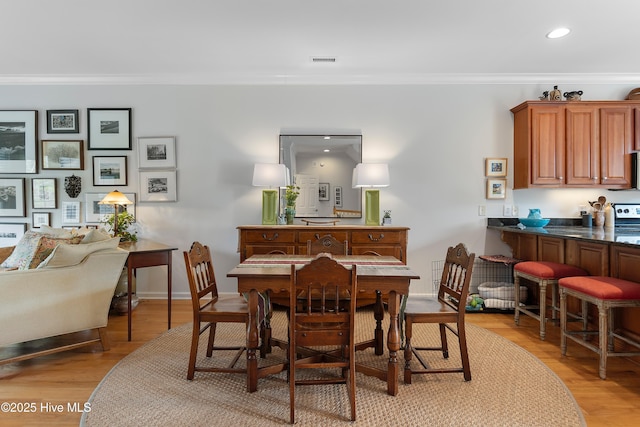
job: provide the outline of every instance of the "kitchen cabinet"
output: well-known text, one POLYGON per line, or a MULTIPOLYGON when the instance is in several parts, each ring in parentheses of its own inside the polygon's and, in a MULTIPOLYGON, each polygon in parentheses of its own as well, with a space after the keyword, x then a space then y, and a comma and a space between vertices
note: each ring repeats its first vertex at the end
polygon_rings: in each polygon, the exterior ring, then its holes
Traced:
POLYGON ((564 239, 556 237, 538 236, 537 241, 537 250, 538 254, 537 261, 543 261, 565 263, 565 243, 564 239))
POLYGON ((636 145, 640 145, 640 103, 629 101, 590 101, 570 102, 528 101, 512 109, 514 117, 514 189, 524 188, 593 187, 622 189, 631 187, 631 152, 636 145))

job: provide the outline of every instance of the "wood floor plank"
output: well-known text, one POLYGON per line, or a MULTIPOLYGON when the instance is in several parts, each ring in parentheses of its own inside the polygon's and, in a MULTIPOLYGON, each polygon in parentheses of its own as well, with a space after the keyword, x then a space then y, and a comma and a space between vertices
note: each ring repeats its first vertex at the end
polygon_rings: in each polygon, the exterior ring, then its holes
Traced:
MULTIPOLYGON (((8 402, 17 404, 34 404, 36 410, 32 412, 10 413, 0 412, 0 425, 8 426, 77 426, 82 413, 70 411, 75 403, 81 408, 102 379, 119 360, 166 330, 166 301, 142 300, 133 314, 132 342, 127 341, 127 316, 111 316, 108 327, 111 350, 102 353, 98 345, 3 366, 0 366, 0 402, 8 402), (63 411, 57 413, 58 405, 63 405, 63 411)), ((595 354, 574 343, 569 343, 567 357, 560 356, 558 326, 549 325, 547 329, 547 339, 541 342, 538 337, 539 326, 536 320, 521 315, 520 326, 515 327, 512 314, 472 313, 467 316, 468 322, 492 331, 521 346, 536 356, 559 376, 571 391, 582 409, 588 426, 600 426, 615 427, 637 425, 640 414, 640 359, 616 358, 610 360, 607 379, 603 381, 598 378, 598 362, 595 354)), ((174 326, 192 321, 190 301, 173 301, 172 320, 174 326)), ((0 356, 7 352, 7 348, 0 350, 0 356)), ((15 346, 12 350, 19 351, 21 346, 15 346)))

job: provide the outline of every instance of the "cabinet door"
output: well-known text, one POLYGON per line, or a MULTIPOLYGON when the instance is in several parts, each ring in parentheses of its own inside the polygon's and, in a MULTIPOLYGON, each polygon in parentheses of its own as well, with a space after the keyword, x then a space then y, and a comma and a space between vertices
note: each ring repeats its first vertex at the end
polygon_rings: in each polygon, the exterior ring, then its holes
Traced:
POLYGON ((532 185, 552 185, 557 186, 564 183, 565 167, 565 151, 564 106, 531 106, 531 155, 532 185))
POLYGON ((565 262, 565 241, 563 238, 559 238, 546 236, 538 236, 537 248, 538 252, 538 261, 543 261, 563 263, 565 262))
POLYGON ((591 186, 600 182, 600 155, 599 132, 599 117, 597 107, 586 105, 567 105, 566 110, 566 185, 591 186))
POLYGON ((634 150, 636 151, 640 151, 640 107, 636 107, 634 110, 635 114, 634 127, 634 150))
POLYGON ((566 263, 580 267, 586 270, 590 275, 609 276, 609 245, 578 240, 568 239, 565 245, 565 252, 566 263))
POLYGON ((610 188, 631 188, 631 158, 630 154, 633 146, 633 119, 631 107, 624 106, 622 107, 605 107, 600 109, 600 134, 601 156, 601 184, 610 188))

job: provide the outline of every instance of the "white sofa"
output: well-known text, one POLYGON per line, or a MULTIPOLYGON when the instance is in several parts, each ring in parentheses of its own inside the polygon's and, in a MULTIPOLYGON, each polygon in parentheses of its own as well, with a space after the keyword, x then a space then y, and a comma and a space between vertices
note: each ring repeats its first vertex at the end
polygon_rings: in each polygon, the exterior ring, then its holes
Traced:
MULTIPOLYGON (((118 248, 118 239, 102 239, 82 244, 57 244, 48 257, 36 268, 4 271, 0 272, 0 348, 37 339, 93 329, 99 332, 89 339, 60 347, 16 356, 10 352, 11 356, 0 360, 0 365, 95 343, 100 342, 104 351, 110 349, 106 333, 109 310, 114 291, 128 255, 126 251, 118 248)), ((0 262, 4 261, 11 250, 0 250, 0 262)))

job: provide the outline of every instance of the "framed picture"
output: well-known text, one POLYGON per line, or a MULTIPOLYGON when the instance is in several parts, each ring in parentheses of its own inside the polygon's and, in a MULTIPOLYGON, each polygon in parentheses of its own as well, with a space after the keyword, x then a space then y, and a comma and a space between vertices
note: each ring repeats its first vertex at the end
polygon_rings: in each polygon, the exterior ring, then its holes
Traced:
POLYGON ((32 215, 32 228, 39 228, 43 225, 50 226, 50 221, 51 213, 49 212, 33 212, 32 215))
MULTIPOLYGON (((90 223, 99 223, 105 215, 114 214, 114 209, 113 205, 104 205, 99 203, 109 192, 105 192, 103 193, 85 193, 85 222, 90 223)), ((134 204, 121 206, 119 208, 119 212, 126 211, 130 213, 135 217, 136 213, 135 211, 136 195, 135 193, 122 193, 134 204)))
POLYGON ((79 133, 78 110, 47 110, 47 134, 74 133, 79 133))
POLYGON ((87 110, 88 114, 87 120, 88 128, 88 150, 132 150, 131 108, 108 109, 104 108, 91 108, 87 110))
POLYGON ((83 140, 41 140, 41 166, 43 170, 84 170, 83 140))
POLYGON ((0 173, 37 173, 37 169, 36 165, 37 161, 37 111, 6 111, 0 111, 0 173))
POLYGON ((93 156, 93 186, 127 186, 127 156, 112 156, 108 157, 104 156, 93 156))
POLYGON ((157 168, 170 169, 176 167, 175 137, 140 137, 138 140, 138 166, 142 169, 150 169, 157 168))
POLYGON ((342 207, 342 187, 340 186, 335 186, 334 189, 334 205, 337 207, 342 207))
POLYGON ((62 223, 67 224, 80 224, 80 202, 74 201, 70 202, 62 202, 62 223))
POLYGON ((176 170, 171 171, 141 171, 139 175, 140 191, 140 202, 173 202, 177 201, 177 187, 176 170))
POLYGON ((487 158, 485 166, 485 176, 490 177, 496 177, 507 176, 507 158, 487 158))
POLYGON ((4 247, 15 246, 20 240, 26 232, 26 223, 2 223, 0 226, 0 247, 4 247))
POLYGON ((56 178, 32 178, 32 208, 37 209, 57 209, 56 178))
POLYGON ((486 198, 488 199, 504 199, 506 196, 506 179, 487 179, 486 198))
POLYGON ((25 178, 0 178, 0 216, 11 217, 25 217, 26 206, 25 199, 25 178))
POLYGON ((329 196, 329 190, 330 186, 329 183, 319 183, 319 199, 317 200, 323 201, 327 201, 330 199, 329 196))

